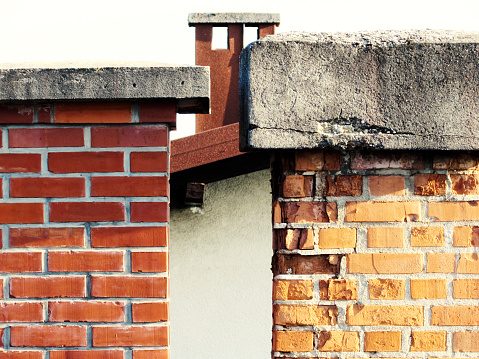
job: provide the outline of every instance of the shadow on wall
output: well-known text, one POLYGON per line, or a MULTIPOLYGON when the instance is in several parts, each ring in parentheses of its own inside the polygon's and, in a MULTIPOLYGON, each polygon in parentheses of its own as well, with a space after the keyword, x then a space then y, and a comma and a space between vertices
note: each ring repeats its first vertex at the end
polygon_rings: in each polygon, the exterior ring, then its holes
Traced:
POLYGON ((233 359, 268 358, 271 352, 271 279, 270 262, 272 257, 270 174, 268 169, 212 183, 207 184, 205 203, 202 211, 189 209, 171 209, 170 271, 171 295, 170 309, 171 317, 171 359, 207 359, 227 357, 233 359))

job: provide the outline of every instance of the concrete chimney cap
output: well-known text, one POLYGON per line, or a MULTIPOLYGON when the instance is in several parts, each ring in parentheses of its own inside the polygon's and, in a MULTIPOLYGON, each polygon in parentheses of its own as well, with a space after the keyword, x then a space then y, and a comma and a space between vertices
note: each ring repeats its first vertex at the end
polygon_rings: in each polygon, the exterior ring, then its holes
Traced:
POLYGON ((47 63, 49 62, 10 64, 0 64, 0 102, 38 101, 93 100, 119 101, 124 100, 132 101, 143 100, 176 100, 178 113, 209 113, 210 97, 210 67, 144 62, 80 61, 76 62, 47 63))
POLYGON ((266 37, 251 44, 243 50, 240 60, 240 123, 241 145, 243 149, 336 148, 463 150, 479 150, 479 33, 457 31, 414 30, 410 31, 381 31, 350 33, 285 33, 266 37))
POLYGON ((190 27, 199 24, 212 24, 217 26, 231 24, 243 24, 247 25, 274 24, 279 25, 280 21, 280 13, 190 13, 188 16, 188 22, 190 27))

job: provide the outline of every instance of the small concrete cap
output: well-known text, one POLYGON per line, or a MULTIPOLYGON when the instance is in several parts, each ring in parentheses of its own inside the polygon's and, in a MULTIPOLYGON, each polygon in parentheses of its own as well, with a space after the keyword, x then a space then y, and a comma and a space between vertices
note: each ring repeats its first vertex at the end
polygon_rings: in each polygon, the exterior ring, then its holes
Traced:
POLYGON ((280 21, 280 14, 276 13, 190 13, 188 16, 188 22, 190 27, 199 24, 212 24, 216 25, 239 24, 253 25, 266 24, 274 24, 279 25, 280 21))
POLYGON ((210 74, 209 67, 193 66, 143 62, 68 62, 64 63, 34 63, 0 64, 0 102, 37 101, 104 100, 112 101, 123 100, 157 100, 162 99, 177 100, 177 113, 209 113, 210 99, 210 74))
POLYGON ((240 62, 240 124, 241 148, 246 149, 357 148, 372 149, 479 150, 479 33, 427 30, 423 31, 385 31, 354 33, 289 33, 269 36, 253 43, 243 50, 240 62))

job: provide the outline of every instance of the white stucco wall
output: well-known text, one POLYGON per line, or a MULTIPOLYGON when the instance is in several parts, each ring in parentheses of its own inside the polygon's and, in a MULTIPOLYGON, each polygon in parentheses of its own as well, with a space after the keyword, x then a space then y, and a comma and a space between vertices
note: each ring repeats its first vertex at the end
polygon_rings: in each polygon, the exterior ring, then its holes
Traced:
POLYGON ((272 279, 270 268, 272 249, 270 177, 269 169, 213 183, 207 184, 205 201, 202 213, 196 213, 189 208, 171 210, 170 253, 170 291, 171 359, 255 359, 270 358, 271 346, 272 309, 271 305, 272 279))

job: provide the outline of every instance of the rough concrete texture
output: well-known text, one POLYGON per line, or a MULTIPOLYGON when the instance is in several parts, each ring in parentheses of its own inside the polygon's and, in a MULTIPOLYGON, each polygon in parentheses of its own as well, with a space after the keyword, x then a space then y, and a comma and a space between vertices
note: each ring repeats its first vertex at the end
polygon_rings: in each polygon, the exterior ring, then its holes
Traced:
POLYGON ((188 20, 189 26, 194 26, 197 24, 214 24, 219 25, 239 23, 246 24, 280 24, 280 13, 190 13, 188 16, 188 20))
POLYGON ((429 149, 479 149, 479 33, 425 30, 421 31, 385 31, 354 33, 287 33, 263 38, 249 45, 241 55, 240 71, 241 145, 243 149, 301 148, 326 148, 429 149))
POLYGON ((113 62, 81 62, 79 63, 38 63, 0 64, 0 102, 7 102, 27 100, 41 101, 46 100, 89 100, 176 99, 178 113, 209 113, 210 83, 210 72, 208 67, 176 65, 157 63, 113 62))

